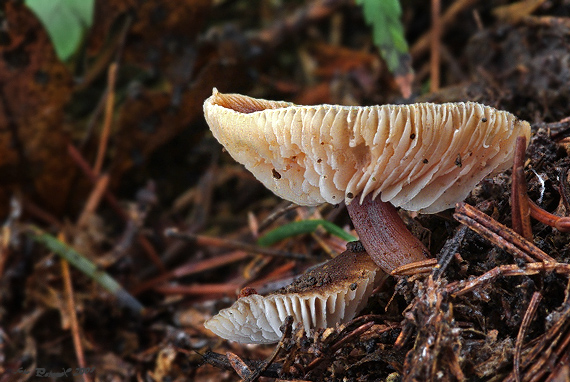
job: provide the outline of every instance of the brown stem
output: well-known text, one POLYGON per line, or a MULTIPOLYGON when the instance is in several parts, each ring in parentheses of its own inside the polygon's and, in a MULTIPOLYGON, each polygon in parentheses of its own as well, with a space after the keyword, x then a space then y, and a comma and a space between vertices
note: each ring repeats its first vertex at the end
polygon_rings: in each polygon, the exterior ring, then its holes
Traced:
POLYGON ((540 207, 536 204, 530 199, 528 199, 530 210, 530 216, 546 225, 553 227, 562 232, 570 232, 570 217, 560 217, 556 215, 550 213, 540 207))
POLYGON ((532 241, 533 239, 532 226, 531 226, 529 205, 527 193, 527 186, 524 171, 524 161, 526 149, 526 136, 517 137, 515 151, 512 175, 511 208, 512 222, 513 230, 526 239, 532 241))
POLYGON ((419 261, 424 261, 430 254, 425 247, 407 228, 399 216, 395 207, 390 202, 382 202, 378 196, 374 201, 369 193, 360 204, 358 196, 347 207, 353 224, 366 251, 372 258, 385 272, 389 273, 393 270, 407 264, 419 261))

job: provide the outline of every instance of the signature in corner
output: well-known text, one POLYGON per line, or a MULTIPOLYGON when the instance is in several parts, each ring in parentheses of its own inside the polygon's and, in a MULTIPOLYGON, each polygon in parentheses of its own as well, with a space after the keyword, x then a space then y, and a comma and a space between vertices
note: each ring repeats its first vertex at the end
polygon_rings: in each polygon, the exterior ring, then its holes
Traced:
POLYGON ((45 368, 36 368, 36 377, 43 377, 60 378, 66 376, 71 376, 72 370, 71 368, 66 369, 62 369, 62 372, 58 372, 48 371, 47 372, 45 368))

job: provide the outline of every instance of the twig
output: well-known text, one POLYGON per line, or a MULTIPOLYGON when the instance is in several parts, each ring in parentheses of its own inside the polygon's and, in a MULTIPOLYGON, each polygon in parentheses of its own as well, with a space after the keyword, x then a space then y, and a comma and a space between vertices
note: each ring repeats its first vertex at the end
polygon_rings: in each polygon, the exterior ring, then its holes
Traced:
MULTIPOLYGON (((86 363, 83 348, 81 342, 81 340, 75 307, 75 303, 73 287, 70 274, 69 264, 65 259, 61 258, 61 265, 67 304, 67 309, 70 319, 72 337, 74 345, 77 360, 79 368, 85 369, 86 363)), ((88 382, 91 380, 89 374, 85 373, 83 375, 83 381, 88 382)))
POLYGON ((517 136, 512 174, 511 205, 513 230, 527 240, 532 240, 533 236, 530 218, 529 200, 527 194, 527 186, 524 171, 524 159, 526 148, 526 136, 517 136))
POLYGON ((249 380, 252 372, 248 365, 243 361, 235 354, 230 352, 226 352, 226 356, 230 364, 235 371, 242 380, 249 380))
POLYGON ((98 179, 90 195, 85 204, 82 212, 77 220, 76 224, 78 228, 82 228, 86 226, 89 218, 94 212, 99 204, 101 199, 104 195, 108 187, 110 178, 108 174, 102 174, 98 179))
POLYGON ((442 29, 441 22, 441 4, 440 0, 431 0, 431 20, 432 26, 430 35, 431 39, 431 61, 430 59, 431 66, 430 87, 430 91, 434 92, 438 91, 440 84, 440 55, 441 33, 442 29))
POLYGON ((480 276, 465 283, 450 283, 447 287, 447 292, 459 296, 464 294, 470 291, 476 287, 500 276, 527 276, 537 274, 543 272, 554 272, 568 276, 570 273, 570 264, 565 263, 547 262, 534 262, 532 263, 528 263, 522 268, 515 264, 501 265, 503 266, 496 267, 480 276))
MULTIPOLYGON (((206 351, 202 356, 204 362, 213 366, 219 368, 227 370, 234 370, 230 364, 226 355, 224 355, 210 351, 206 351)), ((263 376, 270 378, 277 378, 281 369, 281 365, 273 363, 268 368, 265 372, 263 376)), ((242 360, 251 368, 256 368, 262 366, 264 361, 250 360, 242 360)))
POLYGON ((350 3, 346 0, 327 0, 325 1, 317 1, 310 3, 310 6, 300 9, 293 15, 285 18, 266 29, 263 30, 256 34, 252 40, 257 40, 271 47, 275 47, 282 43, 290 35, 295 35, 301 29, 305 28, 312 23, 327 17, 335 11, 341 6, 350 3))
POLYGON ((516 341, 514 350, 513 361, 513 369, 514 377, 516 382, 520 382, 520 362, 522 347, 525 335, 526 332, 535 314, 539 304, 543 296, 538 292, 534 292, 526 312, 523 318, 516 341))
POLYGON ((261 366, 257 368, 248 378, 244 378, 244 382, 255 382, 268 368, 274 361, 277 356, 281 350, 286 348, 285 342, 291 337, 294 320, 292 316, 287 316, 283 324, 280 328, 283 334, 278 344, 274 349, 271 355, 263 362, 261 366))
POLYGON ((528 262, 540 261, 549 262, 555 262, 555 260, 530 242, 509 228, 496 221, 476 208, 464 203, 459 203, 456 207, 456 211, 453 216, 457 220, 482 236, 498 247, 510 253, 514 256, 522 259, 528 262))
POLYGON ((165 229, 165 236, 188 240, 194 242, 198 245, 205 246, 210 246, 240 250, 277 257, 282 257, 292 259, 306 260, 311 259, 311 257, 303 254, 294 253, 277 250, 237 241, 194 234, 179 232, 175 228, 165 229))
POLYGON ((116 77, 118 66, 117 62, 112 62, 109 67, 108 71, 106 100, 105 109, 105 114, 103 128, 101 134, 95 163, 93 169, 94 175, 99 176, 100 175, 107 148, 112 123, 113 111, 115 99, 115 89, 116 77))
POLYGON ((467 231, 467 226, 462 226, 456 230, 454 235, 447 240, 440 252, 437 266, 433 268, 432 275, 434 280, 437 280, 445 271, 451 260, 455 255, 458 251, 467 231))
MULTIPOLYGON (((90 166, 88 162, 84 159, 82 155, 77 148, 70 143, 67 148, 68 149, 68 153, 75 163, 81 170, 86 177, 92 182, 90 183, 96 184, 97 180, 97 176, 90 166)), ((113 209, 119 216, 122 220, 127 221, 128 219, 128 215, 123 209, 120 205, 118 201, 110 191, 106 190, 104 194, 106 200, 113 209)))
POLYGON ((241 288, 241 284, 231 284, 225 283, 223 284, 204 284, 186 285, 158 286, 154 288, 156 292, 167 295, 175 294, 190 295, 205 296, 213 294, 230 294, 235 296, 237 291, 241 288))
MULTIPOLYGON (((365 316, 358 317, 345 324, 343 329, 337 332, 336 336, 330 335, 327 339, 331 339, 331 343, 326 347, 325 354, 317 358, 313 359, 305 369, 306 373, 314 369, 325 360, 329 358, 345 344, 351 340, 360 336, 367 331, 379 321, 385 319, 386 317, 379 315, 367 315, 365 316), (355 325, 356 327, 352 329, 355 325)), ((393 328, 388 328, 385 330, 389 330, 393 328)))
POLYGON ((137 295, 147 290, 174 278, 178 278, 212 269, 239 261, 251 256, 252 255, 244 251, 235 251, 225 255, 221 255, 197 262, 191 262, 183 265, 174 270, 164 273, 157 277, 139 285, 132 290, 133 295, 137 295))
POLYGON ((428 259, 407 264, 406 264, 395 269, 390 272, 391 275, 396 276, 409 276, 422 273, 427 273, 432 271, 434 267, 438 265, 438 260, 434 258, 430 258, 432 259, 428 259))
MULTIPOLYGON (((452 3, 446 10, 441 17, 441 22, 440 22, 442 34, 450 23, 454 20, 458 13, 475 4, 479 0, 459 0, 452 3)), ((429 49, 432 37, 433 30, 431 30, 420 37, 411 48, 410 53, 415 62, 420 56, 429 49)))
MULTIPOLYGON (((526 354, 526 356, 520 363, 521 368, 530 367, 524 377, 525 381, 535 381, 540 379, 549 368, 545 364, 554 364, 555 360, 551 359, 553 352, 557 355, 561 354, 565 350, 567 351, 568 342, 570 342, 570 334, 568 334, 568 329, 570 325, 570 304, 566 300, 562 308, 558 309, 555 321, 550 326, 547 332, 537 339, 537 343, 526 354), (563 332, 566 331, 566 338, 563 339, 563 332), (558 346, 557 351, 552 350, 558 346)), ((503 380, 505 382, 515 382, 514 371, 503 380)))
POLYGON ((260 232, 264 230, 280 217, 286 213, 300 207, 299 205, 293 203, 289 203, 284 207, 280 208, 272 213, 268 216, 259 224, 258 231, 260 232))
POLYGON ((59 220, 59 219, 52 214, 48 212, 27 198, 23 198, 22 203, 23 208, 27 213, 36 218, 52 226, 58 230, 62 229, 63 225, 59 220))
MULTIPOLYGON (((82 156, 80 152, 71 144, 68 144, 68 153, 92 183, 97 183, 97 177, 87 162, 82 156)), ((139 243, 148 257, 161 272, 165 272, 165 266, 156 252, 146 237, 138 235, 137 239, 139 243)), ((107 189, 104 194, 106 200, 119 216, 126 222, 129 220, 129 216, 121 207, 114 195, 107 189)))

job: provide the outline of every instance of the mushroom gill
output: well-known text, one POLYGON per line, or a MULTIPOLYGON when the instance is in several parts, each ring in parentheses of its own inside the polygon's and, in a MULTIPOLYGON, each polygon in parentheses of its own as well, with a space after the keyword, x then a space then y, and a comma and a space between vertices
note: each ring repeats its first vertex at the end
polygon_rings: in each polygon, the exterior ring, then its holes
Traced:
POLYGON ((352 319, 365 305, 373 290, 375 282, 384 274, 364 251, 355 251, 347 250, 335 258, 303 275, 291 285, 266 296, 255 294, 240 298, 230 307, 222 310, 203 325, 207 328, 224 339, 245 343, 268 344, 278 342, 282 335, 280 328, 288 315, 294 318, 294 325, 302 325, 307 332, 314 328, 326 328, 352 319))
POLYGON ((457 202, 464 199, 473 187, 486 176, 503 170, 511 166, 516 136, 530 136, 530 125, 507 112, 473 102, 437 104, 428 103, 355 107, 333 105, 299 106, 286 102, 257 99, 237 94, 221 94, 214 88, 213 95, 204 102, 205 117, 214 135, 235 159, 246 166, 265 186, 281 197, 302 205, 314 205, 326 202, 337 204, 344 199, 349 205, 357 194, 361 203, 368 194, 407 210, 434 213, 453 206, 457 202))

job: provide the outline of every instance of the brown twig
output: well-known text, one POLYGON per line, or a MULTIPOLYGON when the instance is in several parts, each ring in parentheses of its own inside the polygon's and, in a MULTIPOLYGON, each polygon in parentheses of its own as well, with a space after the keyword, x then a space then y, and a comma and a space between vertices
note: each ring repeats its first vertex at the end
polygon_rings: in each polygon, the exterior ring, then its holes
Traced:
POLYGON ((458 251, 463 240, 467 232, 467 226, 462 226, 457 229, 452 237, 447 240, 440 252, 438 256, 438 264, 434 268, 432 272, 433 279, 436 280, 444 273, 447 267, 458 251))
POLYGON ((570 232, 570 217, 560 217, 556 215, 550 213, 544 210, 534 203, 532 200, 528 199, 530 214, 533 218, 562 232, 570 232))
MULTIPOLYGON (((379 321, 384 319, 385 317, 378 315, 368 315, 364 316, 358 317, 345 324, 343 329, 336 333, 336 335, 332 334, 327 338, 327 343, 330 338, 330 342, 324 350, 325 354, 314 359, 309 364, 305 369, 305 373, 314 369, 327 359, 331 359, 329 358, 344 345, 354 339, 360 336, 367 331, 379 321)), ((386 329, 390 330, 391 328, 386 329)))
POLYGON ((193 242, 197 245, 204 246, 212 246, 216 247, 240 250, 276 257, 282 257, 292 259, 306 260, 311 259, 311 257, 303 254, 293 253, 259 246, 234 240, 206 236, 204 235, 192 234, 183 232, 179 232, 173 228, 165 230, 165 236, 188 240, 193 242))
POLYGON ((291 337, 294 320, 292 316, 287 316, 283 324, 280 328, 283 334, 278 344, 274 349, 271 355, 263 362, 261 366, 257 368, 249 377, 244 379, 244 382, 255 382, 268 368, 275 360, 278 355, 280 351, 286 348, 286 343, 291 337))
POLYGON ((453 216, 457 220, 482 236, 498 247, 510 253, 514 256, 522 259, 528 262, 540 261, 549 262, 554 262, 555 260, 537 247, 532 243, 515 232, 511 229, 496 221, 476 208, 464 203, 459 203, 453 216))
MULTIPOLYGON (((90 166, 88 162, 84 159, 82 155, 77 148, 70 143, 67 148, 68 148, 68 153, 77 166, 78 166, 83 173, 91 182, 91 183, 96 184, 97 180, 97 176, 90 166)), ((117 214, 122 220, 127 221, 129 217, 128 215, 120 205, 118 201, 110 191, 106 190, 104 194, 105 199, 117 214)))
POLYGON ((76 224, 79 229, 84 228, 86 225, 90 216, 92 215, 97 208, 108 187, 110 178, 108 174, 103 174, 97 180, 93 189, 90 194, 78 219, 76 224))
POLYGON ((513 374, 516 382, 520 382, 520 362, 522 347, 525 335, 528 328, 535 314, 539 304, 542 299, 542 295, 538 292, 534 292, 526 312, 523 318, 516 341, 514 350, 513 359, 513 374))
MULTIPOLYGON (((479 0, 459 0, 452 3, 445 11, 441 17, 441 34, 443 34, 448 26, 456 17, 461 12, 474 4, 479 0)), ((419 38, 410 49, 410 53, 415 62, 423 53, 429 50, 431 42, 433 30, 430 30, 419 38)))
POLYGON ((30 200, 24 197, 22 204, 24 211, 28 213, 34 217, 54 227, 59 230, 62 230, 63 225, 59 219, 30 200))
POLYGON ((236 295, 242 285, 240 284, 223 283, 225 284, 205 284, 183 285, 172 285, 158 286, 153 289, 157 292, 166 295, 177 294, 188 295, 205 296, 215 294, 236 295))
POLYGON ((260 232, 266 229, 267 228, 280 217, 286 213, 300 207, 299 205, 292 203, 288 203, 287 205, 281 208, 280 208, 273 212, 268 216, 259 224, 258 231, 260 232))
MULTIPOLYGON (((75 302, 72 282, 69 268, 69 264, 65 259, 61 259, 62 276, 63 278, 67 305, 66 306, 70 319, 71 331, 77 360, 79 368, 85 369, 86 364, 85 357, 82 345, 79 327, 75 307, 76 306, 75 302)), ((84 372, 83 379, 86 382, 92 381, 90 375, 84 372)), ((63 238, 61 234, 59 239, 63 241, 63 238)))
POLYGON ((462 295, 470 291, 484 283, 492 280, 500 276, 528 276, 546 272, 554 272, 566 275, 570 275, 570 264, 565 263, 547 262, 535 262, 526 264, 525 263, 524 269, 515 264, 504 265, 496 267, 482 275, 465 283, 461 282, 450 283, 447 288, 447 292, 454 294, 456 296, 462 295))
POLYGON ((291 16, 287 17, 256 34, 252 39, 263 43, 271 47, 275 47, 284 41, 289 35, 296 34, 300 29, 304 29, 309 25, 330 15, 341 6, 350 2, 343 0, 328 0, 326 1, 318 1, 310 3, 308 7, 299 9, 296 13, 291 16))
POLYGON ((527 194, 527 186, 524 171, 524 160, 526 148, 526 137, 520 135, 516 141, 514 160, 512 174, 511 207, 513 230, 520 235, 529 241, 533 239, 532 229, 530 219, 530 213, 529 200, 527 194))
POLYGON ((131 292, 134 296, 165 282, 171 279, 178 278, 190 275, 195 274, 239 261, 251 256, 248 252, 242 251, 234 251, 225 255, 221 255, 197 262, 191 262, 181 266, 174 270, 164 273, 153 279, 147 281, 135 287, 131 292))
MULTIPOLYGON (((524 377, 524 381, 540 381, 549 368, 545 365, 554 365, 558 357, 563 354, 568 352, 568 346, 570 342, 570 305, 568 300, 565 300, 563 306, 557 311, 556 320, 552 322, 547 332, 537 339, 535 345, 528 351, 519 364, 522 369, 529 367, 524 377)), ((503 381, 506 382, 515 382, 514 372, 508 375, 503 381)))
POLYGON ((107 87, 104 122, 101 134, 96 158, 93 170, 95 176, 99 176, 101 172, 107 149, 108 141, 110 136, 115 98, 115 89, 116 77, 118 66, 117 62, 112 62, 108 69, 107 87))
POLYGON ((431 22, 432 24, 430 36, 431 42, 431 57, 430 62, 431 66, 430 85, 430 91, 435 92, 439 90, 440 80, 440 55, 441 33, 442 29, 441 22, 441 4, 440 0, 431 0, 431 22))
MULTIPOLYGON (((94 185, 97 181, 97 177, 87 162, 76 148, 72 144, 68 144, 68 153, 72 158, 76 164, 94 185)), ((158 255, 146 237, 142 235, 138 235, 137 239, 139 243, 148 257, 161 272, 164 272, 166 268, 158 255)), ((129 220, 129 216, 122 208, 113 194, 107 189, 104 193, 104 197, 113 209, 125 222, 129 220)))
POLYGON ((438 265, 438 259, 433 258, 415 262, 408 264, 406 264, 395 269, 390 273, 393 276, 409 276, 424 273, 428 273, 432 271, 434 267, 438 265))

